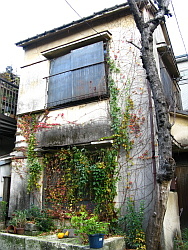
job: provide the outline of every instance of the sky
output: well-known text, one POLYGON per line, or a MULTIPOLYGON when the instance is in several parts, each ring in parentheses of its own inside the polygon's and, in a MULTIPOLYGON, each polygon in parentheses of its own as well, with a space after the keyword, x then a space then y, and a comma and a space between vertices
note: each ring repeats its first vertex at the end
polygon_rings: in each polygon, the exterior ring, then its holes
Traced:
MULTIPOLYGON (((52 1, 42 0, 34 0, 30 1, 26 0, 1 0, 0 31, 1 29, 0 46, 0 72, 4 72, 7 66, 13 66, 13 72, 20 75, 20 68, 23 64, 23 60, 24 54, 22 48, 17 47, 15 43, 28 38, 71 22, 79 19, 82 17, 86 17, 93 13, 125 2, 125 0, 97 0, 93 1, 85 0, 56 0, 52 1)), ((171 9, 172 17, 167 19, 167 23, 175 55, 179 55, 186 54, 188 50, 188 34, 187 30, 188 20, 187 10, 188 4, 188 0, 172 0, 171 9)))

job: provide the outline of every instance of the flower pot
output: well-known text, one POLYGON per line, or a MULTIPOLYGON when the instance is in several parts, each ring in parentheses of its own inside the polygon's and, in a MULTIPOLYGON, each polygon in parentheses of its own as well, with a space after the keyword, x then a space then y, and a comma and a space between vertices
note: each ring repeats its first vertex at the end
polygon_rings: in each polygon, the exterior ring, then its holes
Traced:
POLYGON ((93 235, 88 235, 89 239, 90 248, 92 248, 96 249, 101 248, 103 247, 104 239, 104 234, 91 234, 93 235))
POLYGON ((23 228, 16 228, 16 233, 20 235, 23 235, 25 231, 25 229, 23 228))
POLYGON ((6 230, 8 234, 9 233, 16 233, 16 227, 12 226, 14 225, 9 225, 6 230))

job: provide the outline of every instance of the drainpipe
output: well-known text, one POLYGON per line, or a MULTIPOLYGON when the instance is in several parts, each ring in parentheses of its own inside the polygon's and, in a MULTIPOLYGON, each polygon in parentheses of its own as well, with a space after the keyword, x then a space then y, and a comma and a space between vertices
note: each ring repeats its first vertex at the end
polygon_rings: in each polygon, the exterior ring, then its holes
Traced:
POLYGON ((156 163, 155 148, 154 131, 153 113, 152 100, 151 95, 151 91, 148 80, 147 81, 147 88, 148 92, 149 106, 149 113, 150 121, 151 137, 152 153, 152 164, 153 168, 154 182, 154 187, 156 184, 156 163))

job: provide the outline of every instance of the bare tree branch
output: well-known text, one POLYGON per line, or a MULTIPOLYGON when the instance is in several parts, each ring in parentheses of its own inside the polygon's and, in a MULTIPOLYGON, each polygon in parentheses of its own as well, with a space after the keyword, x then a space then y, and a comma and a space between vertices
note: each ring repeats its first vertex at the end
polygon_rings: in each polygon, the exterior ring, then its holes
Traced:
POLYGON ((137 49, 141 50, 141 48, 134 43, 134 42, 126 40, 126 42, 131 44, 137 48, 137 49))

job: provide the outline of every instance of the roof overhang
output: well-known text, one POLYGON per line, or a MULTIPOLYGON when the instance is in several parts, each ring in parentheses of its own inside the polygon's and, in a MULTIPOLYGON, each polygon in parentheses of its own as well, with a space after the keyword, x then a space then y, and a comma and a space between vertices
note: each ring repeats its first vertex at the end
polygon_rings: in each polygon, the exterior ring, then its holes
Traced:
MULTIPOLYGON (((89 25, 89 22, 97 20, 105 17, 109 15, 112 15, 117 12, 122 11, 129 8, 127 1, 125 3, 118 5, 115 6, 95 13, 89 16, 67 24, 51 30, 47 31, 46 31, 43 33, 21 41, 16 43, 16 46, 23 47, 25 47, 35 42, 45 39, 63 32, 67 30, 69 30, 73 28, 78 27, 84 24, 89 25)), ((141 2, 145 2, 145 0, 141 0, 141 2)))
POLYGON ((171 112, 170 115, 170 119, 172 126, 171 130, 171 134, 173 139, 173 143, 177 149, 186 150, 187 152, 188 148, 188 113, 186 112, 177 112, 175 113, 171 112))

